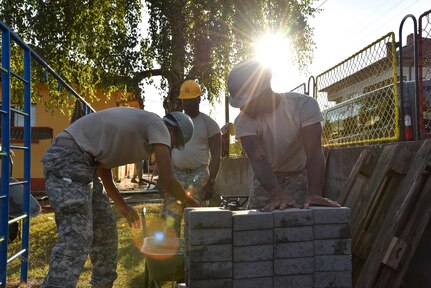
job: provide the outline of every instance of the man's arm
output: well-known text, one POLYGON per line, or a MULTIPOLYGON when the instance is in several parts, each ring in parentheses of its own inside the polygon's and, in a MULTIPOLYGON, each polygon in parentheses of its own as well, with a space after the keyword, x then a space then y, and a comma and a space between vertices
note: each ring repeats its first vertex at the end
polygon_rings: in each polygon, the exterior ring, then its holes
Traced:
POLYGON ((278 182, 277 178, 272 170, 272 168, 267 160, 263 146, 257 136, 246 136, 240 138, 243 148, 247 154, 253 169, 255 175, 269 194, 270 198, 270 202, 261 210, 266 211, 272 211, 278 208, 283 209, 290 207, 297 207, 296 201, 287 194, 281 187, 278 182))
POLYGON ((339 207, 340 205, 334 201, 322 197, 322 192, 324 180, 325 164, 321 143, 321 134, 322 132, 320 123, 316 123, 302 128, 302 133, 305 151, 307 158, 307 160, 308 193, 303 207, 308 208, 312 204, 324 206, 328 206, 339 207))
POLYGON ((218 133, 208 139, 209 148, 211 155, 209 166, 209 180, 206 184, 202 189, 201 193, 202 194, 202 199, 206 200, 210 199, 214 192, 214 181, 218 173, 220 167, 221 151, 221 135, 222 134, 218 133))
POLYGON ((170 155, 170 151, 169 147, 163 144, 153 144, 154 148, 154 151, 159 171, 160 179, 167 191, 187 206, 196 207, 200 206, 200 203, 196 200, 188 196, 185 191, 180 182, 176 179, 174 174, 170 155))
POLYGON ((117 188, 113 181, 111 169, 103 168, 99 166, 97 169, 97 174, 101 179, 108 195, 114 202, 117 209, 123 216, 128 222, 130 227, 139 228, 140 226, 140 219, 138 214, 131 206, 127 205, 117 188))

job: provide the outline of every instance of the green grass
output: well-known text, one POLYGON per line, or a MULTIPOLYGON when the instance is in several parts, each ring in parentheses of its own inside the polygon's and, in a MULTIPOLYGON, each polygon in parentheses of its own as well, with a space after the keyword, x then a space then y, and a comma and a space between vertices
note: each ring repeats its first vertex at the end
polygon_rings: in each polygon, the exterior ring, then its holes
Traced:
MULTIPOLYGON (((36 217, 31 219, 30 238, 30 249, 28 279, 27 285, 23 285, 19 283, 20 275, 20 262, 19 257, 8 265, 7 276, 7 288, 18 287, 39 287, 48 271, 49 257, 57 237, 54 215, 51 211, 47 213, 42 213, 36 217)), ((144 279, 144 257, 140 250, 143 241, 142 230, 129 228, 124 218, 120 217, 118 213, 114 213, 116 214, 119 237, 118 254, 118 262, 117 269, 118 277, 114 284, 114 287, 143 287, 144 279)), ((159 204, 144 204, 147 209, 147 214, 146 218, 148 230, 148 235, 152 235, 153 232, 159 230, 164 226, 160 216, 161 209, 159 204)), ((81 274, 77 287, 91 287, 90 283, 91 271, 91 262, 88 258, 81 274)), ((9 244, 9 257, 21 250, 21 240, 17 240, 9 244)), ((144 205, 134 205, 139 212, 144 205)), ((171 283, 167 283, 162 287, 172 287, 171 283)))

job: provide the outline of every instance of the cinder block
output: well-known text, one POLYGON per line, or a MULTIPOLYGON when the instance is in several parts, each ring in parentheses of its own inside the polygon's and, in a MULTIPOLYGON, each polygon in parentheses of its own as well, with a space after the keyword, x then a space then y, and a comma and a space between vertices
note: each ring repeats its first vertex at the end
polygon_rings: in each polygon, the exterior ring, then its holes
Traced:
POLYGON ((257 262, 245 262, 233 263, 233 279, 257 278, 268 277, 273 277, 273 268, 274 264, 273 261, 259 261, 257 262))
POLYGON ((272 229, 266 229, 268 230, 263 230, 241 231, 233 231, 233 246, 246 246, 257 245, 272 244, 274 235, 273 236, 273 231, 272 229))
POLYGON ((352 286, 352 274, 349 270, 344 272, 318 272, 314 273, 314 287, 319 288, 351 288, 352 286))
POLYGON ((325 255, 321 256, 315 256, 314 259, 314 270, 319 272, 326 271, 351 271, 352 269, 352 260, 350 255, 325 255))
POLYGON ((189 246, 198 245, 213 245, 228 244, 232 244, 232 232, 231 228, 223 228, 219 229, 190 229, 189 233, 190 237, 188 242, 189 246))
POLYGON ((336 208, 334 207, 323 207, 311 206, 310 209, 313 213, 313 220, 314 224, 333 224, 350 223, 351 209, 347 207, 336 208))
POLYGON ((273 215, 274 227, 285 227, 300 226, 304 226, 313 225, 313 215, 311 210, 307 209, 290 208, 290 209, 281 210, 277 210, 273 211, 273 215))
POLYGON ((225 262, 212 262, 194 263, 190 263, 190 270, 188 275, 188 279, 198 280, 211 279, 215 279, 232 278, 232 261, 227 261, 225 262))
POLYGON ((188 287, 187 288, 231 288, 233 287, 233 281, 230 277, 225 279, 206 279, 204 280, 190 279, 188 283, 188 287))
POLYGON ((265 278, 260 278, 240 279, 234 279, 233 282, 233 288, 262 288, 273 287, 273 278, 271 277, 263 277, 265 278))
POLYGON ((243 262, 260 261, 273 260, 273 245, 255 245, 253 246, 245 246, 233 247, 233 261, 236 262, 243 262))
POLYGON ((314 255, 351 255, 351 239, 323 239, 321 240, 314 240, 314 255))
POLYGON ((218 228, 232 228, 232 212, 229 210, 223 209, 216 207, 206 207, 204 208, 197 208, 191 211, 188 215, 188 224, 191 229, 197 229, 218 228))
POLYGON ((278 228, 274 228, 274 242, 277 243, 285 243, 303 241, 309 241, 313 240, 313 226, 301 226, 299 227, 290 227, 278 228))
POLYGON ((314 271, 314 264, 313 257, 305 257, 303 258, 296 258, 278 259, 274 259, 274 275, 286 275, 307 274, 312 274, 314 271))
POLYGON ((273 229, 273 216, 271 212, 262 212, 255 210, 242 210, 240 211, 236 211, 232 212, 232 216, 233 228, 234 231, 249 230, 256 230, 273 229))
POLYGON ((232 244, 225 244, 223 245, 206 245, 190 246, 189 253, 189 257, 191 262, 211 262, 216 261, 214 262, 225 261, 232 261, 232 244))
POLYGON ((278 276, 274 276, 274 280, 273 278, 274 283, 273 287, 276 288, 296 287, 305 288, 312 288, 313 286, 313 274, 301 274, 299 275, 278 276))
POLYGON ((312 226, 314 227, 313 229, 314 239, 347 239, 351 238, 350 225, 351 224, 320 224, 312 226))
POLYGON ((301 241, 301 242, 279 243, 274 244, 274 257, 275 259, 286 258, 294 258, 309 257, 313 257, 313 241, 301 241))

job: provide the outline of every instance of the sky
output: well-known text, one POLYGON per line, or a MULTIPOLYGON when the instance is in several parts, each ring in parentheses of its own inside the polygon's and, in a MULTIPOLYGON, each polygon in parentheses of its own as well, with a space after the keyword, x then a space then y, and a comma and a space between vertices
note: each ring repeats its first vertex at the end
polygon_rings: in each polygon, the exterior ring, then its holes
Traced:
MULTIPOLYGON (((283 72, 273 74, 273 90, 277 92, 286 92, 306 82, 311 75, 316 76, 339 63, 388 33, 394 31, 398 42, 400 24, 405 16, 411 14, 418 20, 420 15, 425 12, 431 10, 431 1, 427 0, 320 0, 313 5, 323 10, 309 21, 314 30, 314 40, 316 44, 313 61, 309 66, 309 73, 305 75, 298 70, 293 63, 287 65, 283 72)), ((221 127, 226 123, 224 97, 214 108, 205 99, 201 103, 200 110, 204 113, 209 114, 221 127)), ((146 87, 146 109, 162 116, 164 115, 161 97, 156 90, 146 87)), ((406 40, 405 37, 413 31, 413 20, 409 18, 405 20, 403 31, 403 44, 406 40)), ((233 122, 239 110, 230 107, 229 121, 233 122)), ((285 63, 291 63, 288 58, 285 63)), ((288 55, 283 55, 282 57, 288 57, 288 55)))

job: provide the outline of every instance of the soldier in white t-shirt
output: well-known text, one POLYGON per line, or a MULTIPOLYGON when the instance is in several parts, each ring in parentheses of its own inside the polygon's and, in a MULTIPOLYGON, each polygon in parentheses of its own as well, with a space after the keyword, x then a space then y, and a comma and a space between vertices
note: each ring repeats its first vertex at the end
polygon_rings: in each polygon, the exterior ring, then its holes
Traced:
POLYGON ((322 196, 322 191, 325 167, 321 144, 321 126, 322 116, 316 100, 306 95, 297 93, 274 93, 271 88, 271 71, 254 60, 246 60, 237 64, 230 72, 228 78, 228 88, 230 95, 230 105, 242 110, 235 120, 236 135, 241 141, 243 147, 249 159, 255 174, 250 194, 248 208, 268 211, 302 206, 307 209, 310 205, 318 205, 339 207, 339 204, 322 196))
POLYGON ((55 137, 42 159, 44 171, 46 190, 51 205, 55 210, 55 217, 58 233, 57 243, 52 251, 48 273, 42 287, 75 287, 88 254, 92 263, 92 287, 112 287, 114 281, 117 277, 116 268, 117 263, 118 239, 116 223, 108 198, 112 199, 118 212, 126 219, 130 226, 137 228, 141 225, 138 213, 126 203, 113 182, 111 169, 126 164, 133 163, 146 158, 154 152, 159 167, 160 179, 169 192, 185 205, 199 207, 200 203, 187 195, 182 186, 176 179, 173 172, 170 151, 174 147, 182 147, 193 135, 193 124, 189 116, 180 112, 172 112, 161 118, 156 114, 139 109, 123 107, 117 107, 90 114, 80 118, 55 137), (103 186, 93 190, 93 185, 103 185, 107 193, 103 193, 103 186), (96 174, 101 178, 102 182, 94 181, 96 174))
MULTIPOLYGON (((191 117, 194 125, 194 130, 193 135, 189 142, 185 145, 184 150, 173 149, 171 155, 177 179, 182 183, 186 191, 201 202, 208 201, 214 193, 214 183, 219 170, 221 151, 221 136, 220 129, 216 121, 199 110, 199 106, 202 94, 200 85, 193 80, 187 80, 182 84, 178 98, 182 100, 184 112, 191 117)), ((165 211, 168 218, 172 220, 167 222, 173 227, 179 236, 180 230, 180 226, 184 208, 177 205, 171 196, 165 203, 165 211)))

